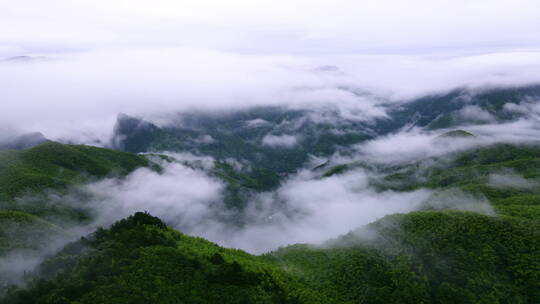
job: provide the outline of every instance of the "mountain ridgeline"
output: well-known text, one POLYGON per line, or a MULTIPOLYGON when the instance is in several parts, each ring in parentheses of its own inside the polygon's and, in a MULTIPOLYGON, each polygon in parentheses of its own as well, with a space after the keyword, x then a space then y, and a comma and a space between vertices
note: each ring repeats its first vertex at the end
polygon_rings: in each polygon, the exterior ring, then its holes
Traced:
POLYGON ((78 223, 90 220, 90 211, 82 205, 76 206, 51 201, 48 194, 52 193, 61 194, 69 190, 74 186, 109 176, 124 176, 139 167, 149 166, 149 162, 143 157, 129 153, 88 146, 76 145, 68 145, 52 142, 48 142, 29 149, 0 151, 0 220, 2 229, 0 231, 0 255, 12 250, 25 248, 36 249, 45 243, 56 234, 62 231, 61 227, 69 223, 78 223))
POLYGON ((515 106, 540 98, 540 85, 513 88, 479 89, 457 89, 447 93, 428 96, 405 102, 386 104, 387 117, 367 121, 360 116, 349 115, 343 118, 340 107, 330 107, 314 110, 283 107, 261 107, 225 112, 186 112, 170 117, 168 125, 159 126, 145 120, 123 114, 119 114, 114 133, 113 144, 115 148, 130 152, 173 151, 208 155, 220 160, 231 158, 248 161, 252 166, 272 170, 279 174, 293 172, 304 166, 311 156, 327 157, 338 151, 345 154, 350 152, 347 148, 364 141, 401 130, 415 127, 426 128, 432 130, 478 124, 507 122, 521 118, 527 113, 514 110, 515 106))
MULTIPOLYGON (((326 163, 328 159, 337 153, 342 156, 354 157, 357 152, 354 147, 363 142, 404 130, 418 128, 435 131, 441 129, 514 121, 526 116, 527 112, 516 110, 520 105, 526 105, 540 96, 540 85, 510 88, 458 89, 443 94, 427 96, 405 102, 396 102, 384 104, 387 113, 386 117, 365 120, 362 114, 332 106, 313 109, 279 106, 269 106, 218 112, 191 111, 170 115, 167 123, 160 125, 121 113, 117 120, 112 141, 114 149, 135 153, 167 151, 174 152, 185 152, 213 158, 221 164, 220 174, 228 184, 226 198, 227 205, 236 208, 245 206, 254 192, 274 190, 289 176, 308 166, 316 167, 326 163), (230 166, 230 159, 242 163, 241 168, 230 166), (232 176, 244 176, 241 182, 232 176), (223 170, 227 165, 231 170, 223 170)), ((447 133, 459 136, 463 134, 447 133)), ((365 93, 351 92, 358 95, 365 93)))
MULTIPOLYGON (((463 89, 401 103, 384 104, 387 117, 370 120, 341 115, 339 108, 305 109, 271 106, 224 112, 187 112, 171 115, 168 124, 159 125, 143 119, 120 114, 114 130, 112 149, 52 142, 38 135, 6 142, 0 152, 0 304, 129 303, 344 303, 540 303, 540 141, 489 141, 467 127, 514 122, 529 118, 528 108, 540 99, 540 86, 475 90, 463 89), (306 212, 278 195, 296 177, 335 184, 343 176, 354 185, 361 171, 372 195, 400 194, 404 196, 417 191, 429 192, 429 197, 409 213, 390 214, 319 244, 291 244, 257 255, 236 249, 225 248, 202 238, 189 236, 175 229, 194 219, 182 218, 183 224, 168 216, 170 206, 158 206, 159 218, 143 210, 131 211, 96 229, 95 193, 84 192, 84 187, 105 180, 118 187, 137 173, 144 172, 142 184, 154 176, 169 176, 173 187, 183 182, 170 172, 174 168, 219 185, 223 202, 209 202, 207 208, 220 208, 221 224, 238 228, 249 226, 264 201, 252 198, 275 199, 292 219, 306 212), (358 157, 358 144, 413 128, 430 133, 432 147, 453 147, 466 140, 469 145, 451 152, 403 162, 378 162, 358 157)), ((273 237, 262 228, 257 236, 261 239, 273 237)), ((188 196, 171 198, 179 205, 181 200, 192 199, 188 196)), ((274 223, 267 217, 259 228, 274 223)), ((197 219, 207 223, 212 218, 197 219)))
POLYGON ((386 217, 368 226, 333 240, 321 246, 293 245, 262 256, 254 256, 239 250, 226 249, 199 238, 192 238, 170 229, 158 219, 148 214, 138 213, 67 246, 40 266, 32 281, 25 288, 11 288, 2 303, 216 303, 482 303, 536 303, 540 298, 540 246, 539 223, 508 217, 492 217, 473 213, 425 211, 386 217))

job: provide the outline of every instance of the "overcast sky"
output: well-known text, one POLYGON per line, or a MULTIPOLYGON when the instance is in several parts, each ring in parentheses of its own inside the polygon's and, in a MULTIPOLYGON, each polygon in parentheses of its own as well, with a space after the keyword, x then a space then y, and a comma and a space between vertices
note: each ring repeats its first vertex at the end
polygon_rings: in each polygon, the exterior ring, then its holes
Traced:
POLYGON ((0 50, 5 54, 39 53, 83 50, 106 46, 175 46, 255 53, 327 53, 390 52, 394 53, 429 52, 436 50, 482 51, 489 50, 536 48, 540 46, 540 2, 536 0, 368 0, 361 1, 341 0, 227 0, 58 0, 1 0, 0 5, 0 50))
POLYGON ((178 111, 193 106, 212 108, 273 104, 301 104, 332 103, 366 113, 366 117, 381 115, 375 100, 362 99, 336 88, 345 86, 373 92, 381 96, 400 100, 462 86, 500 85, 521 85, 540 81, 540 1, 536 0, 367 0, 363 1, 341 0, 272 0, 214 0, 0 0, 0 129, 38 131, 53 139, 76 136, 108 138, 118 112, 136 115, 178 111), (22 55, 43 55, 50 59, 30 62, 10 62, 1 59, 22 55), (337 66, 338 70, 323 71, 316 68, 324 65, 337 66))

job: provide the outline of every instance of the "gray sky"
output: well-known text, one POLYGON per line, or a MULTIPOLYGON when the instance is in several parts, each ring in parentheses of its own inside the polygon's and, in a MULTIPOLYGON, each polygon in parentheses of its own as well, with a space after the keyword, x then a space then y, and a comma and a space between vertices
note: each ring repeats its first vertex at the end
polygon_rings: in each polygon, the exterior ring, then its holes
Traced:
POLYGON ((211 0, 47 0, 2 0, 0 4, 0 54, 39 53, 84 50, 108 46, 142 46, 206 48, 219 50, 255 53, 345 53, 374 52, 411 53, 441 50, 475 51, 536 48, 540 46, 540 2, 535 0, 368 0, 362 1, 340 0, 297 0, 293 1, 275 0, 231 0, 227 1, 211 0))

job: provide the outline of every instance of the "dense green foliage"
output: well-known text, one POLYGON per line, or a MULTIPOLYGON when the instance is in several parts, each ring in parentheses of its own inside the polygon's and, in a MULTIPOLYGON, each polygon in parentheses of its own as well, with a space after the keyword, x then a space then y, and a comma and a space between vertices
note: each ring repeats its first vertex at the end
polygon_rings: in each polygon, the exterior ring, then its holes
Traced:
MULTIPOLYGON (((460 111, 469 106, 474 106, 491 115, 498 121, 506 121, 519 118, 519 113, 506 111, 504 105, 508 103, 518 104, 530 97, 540 96, 540 86, 533 85, 524 87, 492 88, 481 90, 457 89, 447 93, 427 96, 399 104, 386 104, 388 117, 367 121, 354 115, 362 113, 341 113, 341 109, 332 107, 318 108, 314 110, 274 106, 258 107, 228 111, 196 111, 179 113, 166 124, 159 126, 141 119, 120 114, 115 129, 115 145, 118 149, 131 152, 174 151, 214 157, 221 164, 231 158, 241 161, 248 169, 239 173, 244 176, 235 176, 218 167, 218 175, 228 183, 226 198, 227 206, 242 208, 250 198, 252 191, 266 191, 272 189, 287 176, 306 166, 314 155, 323 161, 338 151, 345 156, 354 152, 353 146, 364 141, 397 131, 405 127, 418 126, 434 129, 447 128, 464 124, 485 122, 464 120, 460 111), (294 136, 297 144, 287 145, 267 145, 264 140, 267 136, 283 136, 294 136), (250 170, 260 174, 247 174, 250 170)), ((442 138, 469 137, 473 134, 460 130, 446 133, 442 138)), ((346 166, 340 165, 327 171, 326 176, 342 173, 355 166, 346 166)), ((351 94, 363 94, 347 88, 340 88, 351 94)))
POLYGON ((362 131, 364 127, 357 121, 340 120, 329 116, 328 121, 320 122, 309 119, 310 111, 289 109, 281 107, 256 107, 251 109, 222 113, 208 113, 196 112, 179 114, 177 119, 178 123, 163 127, 159 127, 149 122, 124 115, 119 116, 115 130, 117 138, 117 148, 131 152, 168 151, 188 152, 201 155, 211 156, 220 161, 230 158, 249 162, 253 167, 270 170, 277 174, 294 172, 305 165, 311 155, 329 155, 345 147, 370 139, 372 135, 362 131), (266 135, 297 135, 298 144, 290 146, 267 145, 262 142, 266 135))
POLYGON ((13 150, 0 151, 0 201, 11 200, 18 196, 29 193, 34 193, 49 188, 62 188, 89 180, 91 178, 100 178, 112 174, 124 175, 141 166, 147 166, 148 162, 144 157, 128 153, 90 146, 78 145, 67 145, 53 142, 49 142, 26 150, 17 151, 13 150))
POLYGON ((226 162, 217 161, 215 165, 214 173, 220 177, 232 186, 239 186, 261 191, 266 191, 275 189, 280 183, 280 177, 273 171, 262 168, 250 168, 250 172, 241 172, 235 169, 231 165, 226 162))
POLYGON ((402 215, 389 216, 363 229, 348 234, 321 247, 298 245, 285 248, 273 253, 268 257, 305 280, 309 286, 321 290, 336 303, 537 303, 540 299, 540 223, 508 217, 492 217, 471 213, 457 212, 425 211, 402 215))
POLYGON ((24 249, 36 249, 45 244, 51 236, 61 231, 61 229, 52 224, 37 217, 23 212, 0 210, 0 256, 1 256, 13 248, 24 249))
POLYGON ((520 145, 500 143, 471 149, 466 151, 403 165, 371 165, 360 162, 336 165, 323 172, 321 176, 326 177, 347 172, 356 168, 363 168, 383 174, 383 179, 372 179, 372 184, 381 190, 409 191, 425 187, 436 190, 457 189, 470 193, 478 197, 485 197, 494 205, 498 213, 508 215, 540 220, 540 197, 540 144, 520 145), (501 182, 493 181, 498 175, 503 177, 501 182))
MULTIPOLYGON (((224 203, 227 208, 239 210, 245 208, 247 203, 252 196, 256 192, 268 191, 276 189, 280 184, 280 178, 274 171, 262 168, 249 168, 249 171, 238 170, 228 163, 221 161, 216 161, 212 173, 223 180, 227 185, 224 192, 224 203)), ((231 222, 241 223, 241 218, 237 218, 231 222)))
POLYGON ((145 213, 138 213, 113 225, 110 229, 100 229, 90 236, 68 245, 60 253, 42 263, 36 278, 25 287, 12 289, 2 303, 457 303, 537 303, 540 299, 540 227, 539 222, 504 216, 492 217, 473 213, 450 211, 424 211, 390 216, 320 246, 293 245, 262 256, 254 256, 239 250, 222 248, 201 238, 189 237, 166 227, 160 220, 145 213))
POLYGON ((410 101, 402 106, 391 108, 388 115, 392 118, 378 121, 374 128, 379 133, 386 133, 395 131, 407 125, 413 125, 433 129, 444 129, 469 124, 480 124, 488 122, 479 118, 477 119, 466 118, 460 115, 460 111, 467 106, 474 106, 490 114, 497 121, 502 122, 519 118, 521 114, 514 112, 505 111, 504 106, 509 103, 518 104, 524 101, 540 97, 540 85, 532 85, 522 87, 494 88, 482 90, 472 90, 465 88, 458 89, 445 93, 426 96, 410 101))
MULTIPOLYGON (((369 179, 378 190, 408 191, 426 187, 440 193, 454 188, 490 200, 499 215, 492 216, 456 211, 424 211, 388 216, 320 246, 297 244, 258 257, 236 249, 226 249, 201 238, 190 237, 169 228, 159 219, 144 213, 138 213, 66 246, 58 253, 47 258, 34 273, 27 274, 28 285, 10 288, 1 303, 48 303, 364 303, 540 303, 540 146, 497 144, 406 165, 353 163, 327 167, 329 160, 313 169, 322 178, 338 175, 359 167, 379 173, 369 179)), ((274 190, 280 185, 281 179, 306 165, 312 154, 323 159, 336 152, 349 153, 348 147, 373 137, 413 125, 433 129, 446 128, 466 123, 485 123, 481 121, 466 121, 459 112, 466 106, 475 106, 490 114, 497 121, 509 121, 522 114, 504 111, 505 103, 521 103, 525 96, 539 96, 540 86, 471 92, 465 89, 419 99, 388 111, 390 118, 364 123, 354 119, 337 119, 333 108, 313 118, 314 112, 276 107, 255 108, 231 113, 191 113, 179 115, 178 124, 160 127, 136 118, 120 116, 115 132, 117 148, 132 152, 163 151, 185 151, 218 159, 208 173, 226 181, 225 202, 227 207, 242 209, 253 193, 274 190), (263 144, 266 135, 297 135, 297 145, 285 146, 263 144), (231 157, 244 163, 241 169, 227 160, 231 157)), ((69 220, 79 223, 89 218, 84 210, 47 201, 48 188, 61 193, 71 186, 109 176, 124 176, 138 167, 151 165, 143 156, 95 147, 49 143, 20 151, 0 151, 0 256, 13 250, 38 251, 55 235, 65 233, 61 226, 69 220)), ((445 133, 435 140, 452 142, 457 137, 476 140, 470 132, 459 130, 445 133)), ((5 278, 0 274, 0 294, 5 292, 5 278)), ((166 156, 158 155, 163 161, 176 161, 166 156)), ((242 224, 240 219, 231 219, 230 224, 242 224)))
POLYGON ((540 146, 534 145, 522 145, 497 144, 489 146, 477 148, 457 154, 448 159, 439 159, 427 167, 417 164, 400 168, 397 173, 388 174, 384 179, 390 183, 385 184, 395 189, 406 190, 422 187, 437 189, 457 188, 473 194, 485 196, 496 208, 499 213, 533 219, 539 219, 540 193, 540 146), (508 176, 509 181, 505 183, 495 183, 492 178, 497 175, 508 176), (513 179, 519 181, 513 183, 513 179))
MULTIPOLYGON (((538 167, 540 152, 539 147, 499 144, 463 152, 427 165, 417 164, 389 168, 383 185, 397 189, 428 187, 435 189, 458 188, 468 192, 484 195, 494 203, 499 213, 509 215, 492 217, 473 213, 445 211, 427 211, 390 216, 321 246, 293 245, 262 256, 254 256, 239 250, 225 249, 203 239, 190 237, 169 229, 158 219, 146 214, 139 213, 67 246, 58 254, 45 261, 27 288, 12 288, 4 303, 333 303, 499 303, 535 303, 540 301, 540 246, 539 195, 537 187, 515 187, 490 184, 491 174, 512 172, 533 183, 540 175, 538 167)), ((226 162, 216 162, 213 172, 237 189, 245 188, 263 191, 279 185, 279 179, 267 171, 239 172, 226 162), (259 175, 268 173, 267 184, 259 175)), ((1 226, 24 231, 40 231, 45 241, 48 233, 58 233, 59 228, 34 216, 22 212, 4 211, 0 214, 1 226)), ((23 234, 0 233, 0 249, 39 247, 23 234)), ((322 177, 339 174, 362 164, 349 164, 331 168, 322 177)))
POLYGON ((158 219, 142 212, 114 224, 109 230, 100 229, 89 237, 68 245, 57 255, 43 263, 39 271, 39 278, 30 283, 26 289, 13 289, 3 303, 152 303, 316 303, 320 300, 313 291, 302 289, 298 283, 276 267, 260 258, 255 257, 238 250, 225 249, 201 239, 189 237, 169 229, 158 219))
MULTIPOLYGON (((25 150, 8 150, 0 151, 0 257, 12 250, 38 250, 42 247, 47 245, 50 240, 62 234, 64 226, 88 221, 90 217, 88 210, 83 207, 52 200, 48 197, 48 191, 55 191, 59 193, 66 191, 68 187, 108 176, 123 176, 139 167, 150 165, 144 157, 128 153, 88 146, 78 145, 68 145, 52 142, 48 142, 25 150)), ((73 191, 73 195, 79 195, 82 201, 84 194, 73 191)), ((0 273, 0 283, 5 278, 0 273)))
MULTIPOLYGON (((416 126, 434 129, 448 128, 469 123, 486 123, 481 121, 467 121, 458 113, 467 106, 474 106, 488 113, 498 121, 507 121, 521 117, 519 113, 506 111, 504 106, 509 103, 517 104, 540 96, 540 85, 532 85, 520 87, 496 88, 481 90, 471 90, 463 87, 444 94, 430 95, 398 104, 386 104, 388 116, 374 121, 365 121, 362 116, 356 117, 354 112, 339 116, 340 108, 329 107, 315 110, 280 107, 256 107, 227 112, 201 112, 195 111, 181 114, 169 124, 161 127, 140 119, 121 114, 118 118, 115 130, 117 148, 132 152, 167 151, 186 151, 203 155, 208 155, 220 160, 230 157, 251 162, 256 167, 269 169, 278 173, 292 172, 304 166, 310 155, 328 156, 339 150, 343 152, 348 147, 368 139, 398 131, 406 126, 416 126), (285 135, 297 135, 298 145, 291 147, 273 147, 262 144, 262 139, 267 135, 285 135)), ((351 94, 362 94, 346 88, 341 88, 351 94)))

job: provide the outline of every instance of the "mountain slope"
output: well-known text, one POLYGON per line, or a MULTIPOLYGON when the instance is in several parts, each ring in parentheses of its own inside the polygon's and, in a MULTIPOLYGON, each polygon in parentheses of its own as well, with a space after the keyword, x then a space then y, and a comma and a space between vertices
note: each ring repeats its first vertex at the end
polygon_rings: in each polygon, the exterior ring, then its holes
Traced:
MULTIPOLYGON (((324 169, 321 174, 322 178, 361 168, 376 171, 383 178, 373 178, 371 183, 380 190, 409 191, 424 188, 428 188, 441 192, 458 189, 471 194, 481 199, 486 198, 495 208, 498 213, 532 219, 540 219, 540 147, 539 143, 519 144, 498 143, 485 146, 481 146, 461 152, 449 154, 400 165, 384 164, 374 165, 361 162, 338 164, 324 169)), ((439 136, 435 140, 452 140, 453 139, 439 136)), ((474 138, 471 133, 467 138, 474 138)), ((434 200, 439 199, 435 195, 434 200)))
POLYGON ((323 303, 314 291, 304 288, 278 268, 263 260, 238 250, 225 249, 201 239, 189 237, 169 229, 158 219, 142 212, 132 216, 113 225, 110 229, 97 231, 89 237, 68 245, 60 253, 43 264, 39 273, 40 279, 34 281, 26 288, 11 291, 10 295, 0 303, 184 303, 323 303))
POLYGON ((97 147, 78 145, 67 145, 53 142, 49 142, 26 150, 16 151, 12 150, 0 151, 0 201, 13 199, 26 193, 38 192, 47 188, 62 188, 94 178, 99 178, 111 174, 124 175, 141 166, 147 166, 148 162, 144 157, 97 147))
POLYGON ((539 223, 510 217, 491 217, 474 213, 456 212, 425 211, 406 214, 388 216, 372 224, 367 228, 357 230, 319 247, 300 245, 288 247, 272 253, 268 256, 299 276, 311 287, 324 292, 337 303, 533 303, 540 301, 540 244, 539 223))
POLYGON ((540 298, 540 246, 539 223, 510 217, 493 217, 467 212, 425 211, 388 216, 370 225, 328 242, 322 246, 296 245, 283 248, 263 256, 254 256, 238 250, 225 249, 202 239, 189 237, 168 228, 158 219, 147 214, 139 213, 67 246, 59 253, 42 264, 35 279, 25 287, 12 289, 2 303, 264 303, 536 303, 540 298))
POLYGON ((540 188, 538 187, 540 179, 540 145, 522 145, 496 144, 485 147, 476 148, 453 156, 450 160, 446 159, 439 160, 433 165, 419 169, 414 166, 402 168, 400 173, 388 175, 384 178, 399 189, 413 189, 421 187, 426 187, 436 189, 445 189, 458 188, 472 194, 484 196, 494 205, 499 213, 533 219, 540 219, 540 188))
POLYGON ((119 115, 115 129, 115 148, 131 152, 164 151, 191 152, 195 154, 211 156, 221 161, 231 158, 241 161, 245 161, 255 168, 262 168, 274 171, 279 174, 293 172, 303 166, 311 155, 330 155, 342 147, 346 147, 372 137, 362 123, 350 120, 338 120, 334 112, 330 117, 317 121, 310 118, 312 112, 304 110, 295 110, 279 107, 260 107, 228 113, 204 113, 198 112, 182 113, 171 119, 171 124, 160 127, 144 120, 124 115, 119 115))
POLYGON ((61 233, 61 228, 37 217, 24 212, 4 210, 0 210, 0 257, 13 249, 36 250, 45 245, 50 240, 51 236, 61 233))
MULTIPOLYGON (((53 142, 49 142, 29 149, 0 151, 0 256, 14 250, 38 250, 47 245, 50 240, 63 233, 62 229, 66 226, 88 221, 90 216, 84 208, 60 202, 53 202, 47 196, 51 190, 61 193, 72 186, 108 176, 122 176, 142 166, 151 165, 144 157, 128 153, 88 146, 74 145, 67 145, 53 142)), ((0 281, 4 278, 0 274, 0 281)))
POLYGON ((433 129, 451 128, 463 125, 511 121, 523 116, 523 113, 510 111, 505 107, 510 104, 515 105, 525 103, 540 98, 540 85, 529 85, 529 86, 501 88, 469 89, 465 88, 453 90, 449 92, 424 96, 389 109, 389 119, 382 119, 377 122, 375 129, 380 135, 395 131, 404 127, 411 127, 415 126, 433 129))

